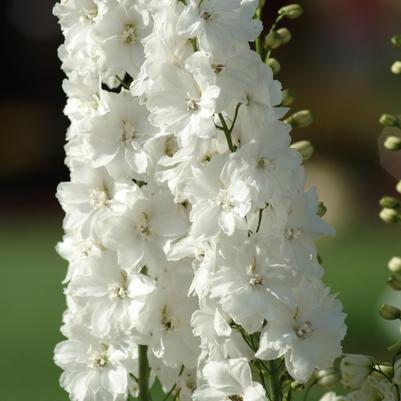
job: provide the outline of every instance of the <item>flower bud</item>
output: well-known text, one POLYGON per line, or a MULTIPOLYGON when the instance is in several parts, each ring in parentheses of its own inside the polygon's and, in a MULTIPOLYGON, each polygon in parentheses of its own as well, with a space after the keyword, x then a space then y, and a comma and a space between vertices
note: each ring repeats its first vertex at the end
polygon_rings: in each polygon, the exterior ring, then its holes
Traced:
POLYGON ((378 370, 383 373, 388 377, 392 377, 394 373, 394 370, 392 366, 388 364, 378 364, 374 366, 375 371, 376 370, 378 370))
POLYGON ((398 359, 394 364, 393 380, 395 384, 397 384, 399 387, 401 384, 401 359, 398 359))
POLYGON ((266 35, 265 42, 265 48, 270 49, 276 49, 281 46, 287 44, 291 39, 291 32, 286 28, 281 28, 275 31, 274 31, 267 36, 266 35))
POLYGON ((401 276, 397 275, 393 275, 387 280, 387 284, 394 290, 397 291, 401 291, 401 276))
POLYGON ((393 115, 387 114, 383 114, 380 119, 379 121, 381 125, 388 127, 396 127, 400 126, 400 122, 399 118, 393 115))
POLYGON ((397 353, 401 352, 401 341, 398 342, 394 344, 389 347, 388 346, 388 351, 392 353, 397 353))
POLYGON ((302 16, 304 12, 303 8, 298 4, 291 4, 281 8, 278 12, 279 15, 290 19, 296 19, 302 16))
POLYGON ((393 306, 388 304, 382 304, 379 310, 380 316, 386 320, 396 320, 401 318, 401 310, 396 307, 393 306))
POLYGON ((305 128, 312 124, 314 122, 314 118, 310 110, 303 110, 298 112, 297 112, 288 118, 285 122, 289 123, 293 128, 305 128))
POLYGON ((281 70, 281 66, 277 59, 273 58, 268 58, 266 62, 267 62, 268 66, 272 69, 273 75, 277 75, 280 71, 281 70))
POLYGON ((317 212, 316 214, 320 217, 324 217, 324 216, 327 212, 327 208, 323 202, 319 202, 319 203, 318 207, 317 212))
POLYGON ((391 39, 392 44, 397 47, 401 48, 401 34, 396 34, 398 35, 393 36, 391 39))
POLYGON ((400 75, 401 73, 401 61, 398 61, 394 62, 391 68, 392 73, 396 75, 400 75))
POLYGON ((295 94, 293 90, 289 89, 285 89, 283 92, 283 99, 281 105, 285 107, 292 105, 295 100, 295 94))
POLYGON ((375 362, 374 358, 369 356, 354 354, 349 354, 344 357, 341 362, 340 367, 342 375, 342 383, 347 387, 353 389, 358 389, 370 374, 372 372, 375 362))
POLYGON ((401 273, 401 258, 399 257, 394 257, 389 261, 388 266, 389 270, 394 273, 401 273))
POLYGON ((385 141, 384 145, 386 149, 393 151, 396 151, 401 150, 401 140, 399 137, 393 136, 389 136, 385 141))
POLYGON ((309 160, 312 156, 314 152, 314 148, 311 142, 306 140, 302 141, 296 142, 291 145, 291 148, 296 150, 299 152, 302 157, 303 161, 305 161, 309 160))
POLYGON ((265 4, 265 0, 259 0, 259 4, 258 8, 263 8, 265 4))
POLYGON ((380 204, 382 208, 399 209, 401 205, 401 202, 397 199, 393 197, 387 196, 385 197, 384 197, 380 200, 380 204))
POLYGON ((315 374, 315 379, 317 384, 324 388, 329 389, 335 386, 340 380, 339 374, 338 374, 337 370, 333 368, 329 368, 329 369, 318 370, 315 374))
POLYGON ((397 223, 400 221, 400 217, 398 213, 393 209, 388 208, 384 208, 380 213, 380 218, 385 222, 390 224, 397 223))

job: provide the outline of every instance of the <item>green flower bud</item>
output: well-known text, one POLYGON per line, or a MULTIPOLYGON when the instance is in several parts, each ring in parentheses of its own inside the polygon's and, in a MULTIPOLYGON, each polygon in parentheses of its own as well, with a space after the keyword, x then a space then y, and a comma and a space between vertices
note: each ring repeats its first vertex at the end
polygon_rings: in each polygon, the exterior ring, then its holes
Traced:
POLYGON ((298 4, 291 4, 281 8, 278 12, 279 15, 290 19, 296 19, 302 16, 304 12, 303 8, 298 4))
POLYGON ((273 58, 268 58, 266 62, 268 66, 272 69, 273 75, 277 75, 280 71, 281 70, 281 66, 277 59, 273 58))
POLYGON ((312 113, 308 110, 304 110, 297 112, 288 118, 289 119, 284 120, 294 128, 305 128, 312 124, 314 122, 314 118, 312 113))
POLYGON ((316 383, 322 387, 329 389, 333 387, 338 383, 340 382, 340 376, 336 369, 332 368, 328 368, 330 369, 325 369, 317 371, 314 376, 315 376, 316 383))
POLYGON ((290 148, 297 150, 300 154, 302 157, 303 161, 305 161, 309 160, 312 156, 314 152, 314 148, 311 142, 306 140, 302 141, 300 141, 292 144, 290 148))
POLYGON ((394 344, 389 347, 388 346, 388 351, 392 353, 397 353, 401 352, 401 341, 398 342, 394 344))
POLYGON ((400 126, 400 122, 399 118, 393 115, 387 114, 383 114, 379 120, 381 125, 388 127, 398 127, 400 126))
POLYGON ((385 222, 391 224, 400 222, 400 217, 398 213, 393 209, 388 208, 384 208, 380 213, 380 218, 385 222))
POLYGON ((292 105, 295 100, 295 94, 293 90, 289 89, 285 89, 283 92, 283 99, 281 105, 285 107, 292 105))
POLYGON ((380 200, 380 204, 382 208, 399 209, 401 205, 401 202, 397 199, 393 197, 387 196, 385 197, 384 197, 380 200))
POLYGON ((393 275, 387 280, 387 284, 394 290, 397 291, 401 291, 401 276, 397 275, 393 275))
POLYGON ((399 34, 396 35, 391 38, 391 40, 392 44, 397 47, 401 48, 401 35, 399 34))
POLYGON ((393 257, 388 263, 388 267, 391 272, 396 273, 401 273, 401 258, 399 257, 393 257))
POLYGON ((378 364, 374 366, 374 369, 377 370, 381 371, 383 373, 388 377, 393 377, 394 373, 394 370, 392 366, 388 364, 378 364))
POLYGON ((392 73, 396 75, 400 75, 401 73, 401 61, 398 61, 394 62, 391 68, 392 73))
POLYGON ((382 304, 379 310, 380 315, 386 320, 396 320, 401 318, 401 310, 396 307, 386 304, 382 304))
POLYGON ((389 136, 385 141, 384 145, 386 149, 393 151, 396 151, 401 150, 401 138, 394 136, 389 136))
POLYGON ((401 193, 401 181, 399 181, 396 186, 396 189, 398 193, 401 193))
POLYGON ((265 4, 265 0, 259 0, 259 4, 258 8, 263 8, 265 4))
POLYGON ((286 28, 281 28, 277 30, 270 33, 265 39, 265 48, 268 49, 276 49, 281 46, 287 44, 291 39, 291 32, 286 28))

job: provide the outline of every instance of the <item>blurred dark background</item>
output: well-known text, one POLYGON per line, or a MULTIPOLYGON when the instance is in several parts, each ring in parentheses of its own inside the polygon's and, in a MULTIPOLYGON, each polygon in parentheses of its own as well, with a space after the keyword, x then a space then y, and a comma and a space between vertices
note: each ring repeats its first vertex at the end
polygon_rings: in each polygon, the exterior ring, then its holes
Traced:
MULTIPOLYGON (((348 313, 349 335, 345 343, 346 352, 370 353, 385 358, 384 346, 399 335, 398 327, 382 325, 376 314, 377 304, 392 293, 384 291, 387 274, 385 266, 388 259, 401 250, 398 230, 381 223, 378 218, 378 200, 382 194, 394 194, 395 178, 381 167, 378 140, 382 131, 377 122, 381 112, 397 113, 401 107, 401 81, 390 73, 391 62, 401 56, 389 43, 390 36, 401 31, 401 3, 397 0, 310 0, 302 2, 307 12, 301 20, 285 22, 293 33, 292 43, 274 53, 283 66, 278 77, 285 87, 293 88, 298 96, 293 110, 308 108, 314 112, 317 122, 310 128, 294 132, 294 140, 311 139, 316 147, 315 159, 307 163, 311 183, 318 185, 320 196, 329 208, 327 219, 337 227, 337 238, 321 240, 320 250, 327 273, 326 280, 340 296, 348 313)), ((65 133, 68 123, 62 112, 66 100, 61 88, 63 76, 57 56, 57 48, 62 39, 56 20, 51 13, 54 2, 49 0, 3 0, 0 4, 1 81, 0 90, 0 317, 0 401, 67 401, 67 397, 58 385, 59 370, 52 365, 52 349, 62 338, 58 330, 64 305, 61 281, 65 273, 65 264, 55 253, 54 246, 62 235, 61 227, 63 215, 54 197, 57 183, 68 179, 68 172, 63 164, 65 133)), ((275 16, 277 9, 288 2, 279 0, 267 0, 265 19, 267 28, 275 16)), ((390 169, 391 174, 401 179, 401 165, 397 159, 390 169)))

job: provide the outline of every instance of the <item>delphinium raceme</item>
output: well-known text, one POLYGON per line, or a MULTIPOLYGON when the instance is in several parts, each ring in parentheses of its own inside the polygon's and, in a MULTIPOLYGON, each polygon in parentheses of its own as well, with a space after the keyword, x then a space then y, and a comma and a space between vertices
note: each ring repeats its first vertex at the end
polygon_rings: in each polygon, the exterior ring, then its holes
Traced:
POLYGON ((71 182, 59 184, 58 197, 65 211, 65 238, 57 249, 69 262, 65 291, 68 305, 61 331, 68 339, 57 346, 54 360, 64 371, 60 382, 74 401, 118 401, 133 397, 149 401, 151 386, 157 378, 168 398, 180 400, 291 401, 293 394, 316 382, 331 374, 328 369, 341 354, 341 343, 346 331, 341 304, 322 281, 323 274, 314 239, 335 233, 322 219, 325 209, 314 188, 305 190, 305 172, 301 162, 311 156, 312 144, 305 140, 291 145, 290 129, 307 125, 313 120, 309 111, 300 111, 286 118, 292 97, 274 77, 280 65, 271 55, 276 48, 288 42, 292 34, 279 23, 301 16, 302 8, 295 4, 283 7, 269 32, 264 34, 261 19, 264 3, 252 0, 65 0, 54 7, 66 39, 59 52, 67 78, 63 86, 68 96, 65 112, 71 121, 67 136, 66 162, 71 171, 71 182))

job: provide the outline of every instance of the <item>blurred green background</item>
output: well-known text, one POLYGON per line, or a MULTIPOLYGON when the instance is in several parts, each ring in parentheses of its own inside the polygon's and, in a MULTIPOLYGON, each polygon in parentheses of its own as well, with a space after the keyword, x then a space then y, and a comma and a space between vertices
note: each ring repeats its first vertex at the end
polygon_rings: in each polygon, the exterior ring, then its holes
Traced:
MULTIPOLYGON (((378 218, 378 200, 382 194, 394 194, 395 178, 401 178, 401 160, 380 160, 378 142, 382 130, 376 121, 383 111, 396 113, 401 99, 401 82, 389 73, 391 61, 401 56, 389 43, 389 37, 401 29, 401 5, 399 0, 311 0, 302 2, 306 10, 305 18, 288 24, 294 35, 292 43, 275 54, 284 67, 278 78, 298 93, 294 109, 311 108, 316 116, 316 124, 308 129, 294 132, 294 139, 312 139, 316 148, 315 159, 307 164, 311 183, 317 185, 322 199, 329 207, 328 220, 337 227, 337 238, 320 240, 320 252, 327 270, 326 281, 341 298, 348 316, 349 334, 344 344, 345 352, 369 353, 385 358, 384 347, 399 334, 398 327, 382 324, 376 313, 377 305, 392 293, 385 289, 386 263, 392 255, 401 253, 400 232, 395 228, 381 224, 378 218), (383 162, 391 174, 382 169, 383 162)), ((67 122, 61 114, 65 99, 61 89, 62 76, 55 51, 62 40, 56 21, 51 15, 52 0, 4 0, 0 5, 0 40, 4 57, 0 66, 3 78, 0 88, 0 114, 1 124, 0 149, 0 401, 66 401, 68 396, 58 387, 59 370, 53 365, 52 354, 55 344, 62 339, 59 330, 63 310, 65 306, 61 282, 66 272, 66 265, 55 253, 54 246, 61 237, 62 214, 53 196, 58 182, 68 179, 68 173, 63 165, 63 144, 67 122)), ((266 9, 265 18, 267 27, 280 6, 289 3, 279 0, 270 0, 266 9)))

